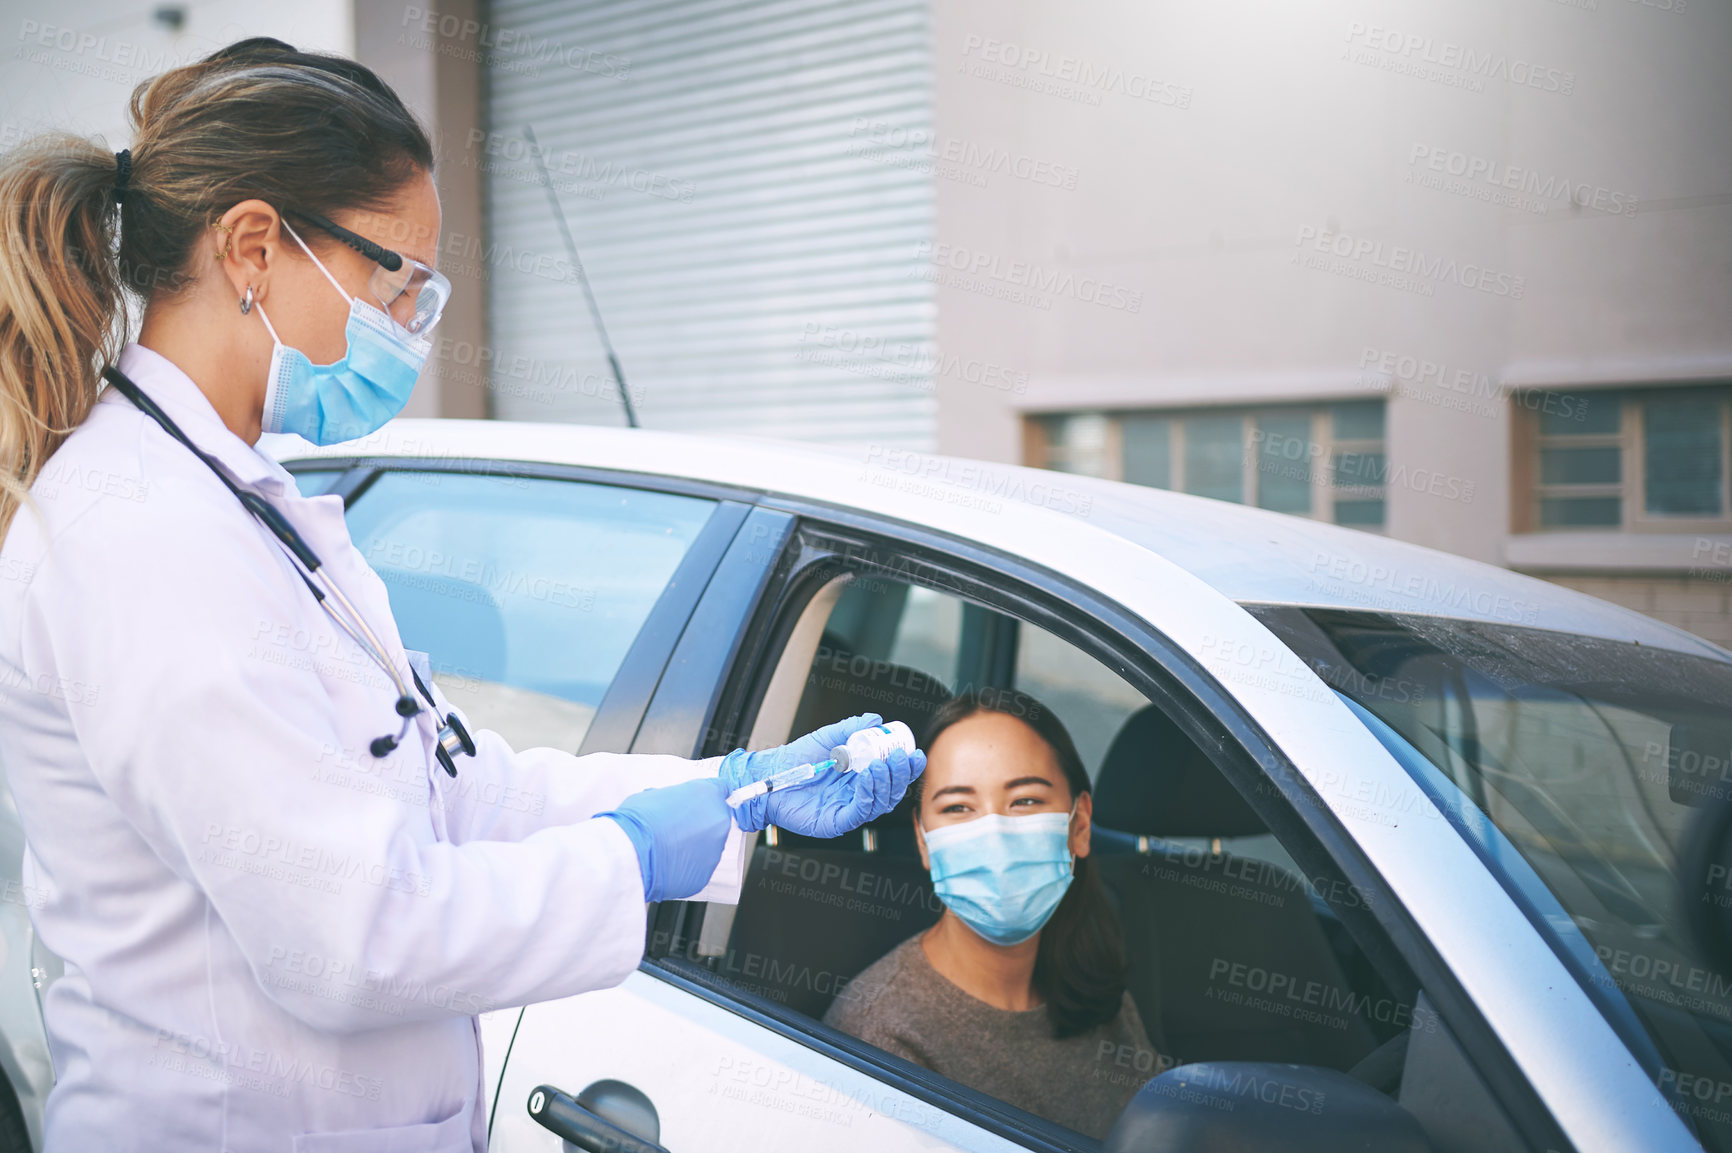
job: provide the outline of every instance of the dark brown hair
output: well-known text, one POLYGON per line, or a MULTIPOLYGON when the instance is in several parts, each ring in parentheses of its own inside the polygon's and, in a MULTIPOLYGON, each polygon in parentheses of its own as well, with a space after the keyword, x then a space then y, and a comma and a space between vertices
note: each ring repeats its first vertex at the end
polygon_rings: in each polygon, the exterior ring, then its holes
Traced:
MULTIPOLYGON (((1055 1039, 1075 1036, 1114 1020, 1119 1014, 1126 986, 1127 965, 1120 921, 1089 857, 1078 857, 1074 866, 1074 879, 1040 934, 1033 977, 1034 990, 1043 998, 1055 1039)), ((977 713, 992 712, 1013 717, 1028 725, 1051 749, 1074 798, 1091 791, 1088 776, 1073 742, 1058 716, 1030 695, 1016 690, 985 687, 968 690, 953 697, 934 713, 920 744, 929 751, 943 730, 977 713)), ((923 797, 924 774, 911 785, 913 817, 918 824, 923 797)))
POLYGON ((0 158, 0 537, 5 531, 46 461, 89 412, 97 397, 100 370, 115 359, 126 336, 125 293, 148 302, 182 290, 193 281, 198 246, 220 239, 211 225, 236 202, 257 197, 284 212, 336 213, 385 207, 418 172, 431 172, 434 157, 429 137, 393 91, 363 65, 334 55, 300 52, 277 39, 253 38, 232 44, 195 63, 165 72, 137 86, 130 101, 133 141, 124 163, 104 145, 60 132, 34 137, 0 158))

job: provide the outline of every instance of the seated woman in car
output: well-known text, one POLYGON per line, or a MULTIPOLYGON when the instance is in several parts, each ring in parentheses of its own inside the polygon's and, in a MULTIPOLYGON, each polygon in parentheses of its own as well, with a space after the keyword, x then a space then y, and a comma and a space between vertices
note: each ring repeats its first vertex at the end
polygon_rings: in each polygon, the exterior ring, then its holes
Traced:
POLYGON ((926 736, 927 769, 911 788, 917 844, 945 910, 936 926, 900 944, 853 979, 825 1016, 825 1023, 1002 1100, 1095 1137, 1103 1136, 1141 1083, 1118 1058, 1151 1047, 1125 984, 1125 955, 1117 917, 1089 860, 1092 805, 1086 773, 1063 723, 1039 702, 1017 691, 984 689, 962 694, 940 707, 926 736))

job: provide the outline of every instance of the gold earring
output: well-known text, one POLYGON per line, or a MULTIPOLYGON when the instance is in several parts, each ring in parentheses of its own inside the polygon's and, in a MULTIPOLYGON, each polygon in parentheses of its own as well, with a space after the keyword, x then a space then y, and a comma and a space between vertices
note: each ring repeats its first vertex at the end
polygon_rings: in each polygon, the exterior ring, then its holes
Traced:
POLYGON ((219 222, 213 224, 214 228, 222 231, 225 235, 225 240, 221 249, 217 251, 216 256, 219 261, 226 259, 232 244, 232 227, 219 222))

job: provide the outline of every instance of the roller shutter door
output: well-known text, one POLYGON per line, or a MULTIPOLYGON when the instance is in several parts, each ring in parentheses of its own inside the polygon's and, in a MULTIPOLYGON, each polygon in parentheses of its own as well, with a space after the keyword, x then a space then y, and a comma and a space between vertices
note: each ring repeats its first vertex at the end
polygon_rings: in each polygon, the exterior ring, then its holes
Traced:
POLYGON ((486 170, 489 234, 470 247, 487 283, 494 414, 509 419, 621 423, 620 407, 522 129, 534 129, 646 427, 931 447, 936 435, 932 374, 934 295, 919 250, 933 232, 933 185, 919 140, 932 124, 931 12, 920 0, 616 3, 503 0, 491 6, 486 140, 467 142, 463 159, 486 170))

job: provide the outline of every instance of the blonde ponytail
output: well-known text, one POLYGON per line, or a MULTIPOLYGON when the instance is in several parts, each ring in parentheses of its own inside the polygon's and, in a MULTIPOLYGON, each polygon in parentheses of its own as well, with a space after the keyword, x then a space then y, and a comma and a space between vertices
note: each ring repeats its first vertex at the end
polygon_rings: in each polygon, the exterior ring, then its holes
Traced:
POLYGON ((124 340, 125 310, 116 257, 116 155, 74 135, 39 136, 0 157, 0 540, 47 460, 95 403, 101 368, 113 359, 124 340))

